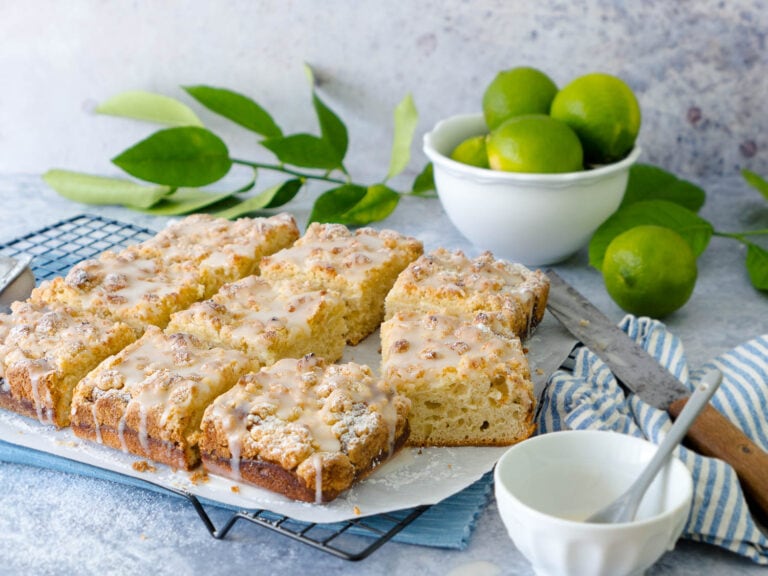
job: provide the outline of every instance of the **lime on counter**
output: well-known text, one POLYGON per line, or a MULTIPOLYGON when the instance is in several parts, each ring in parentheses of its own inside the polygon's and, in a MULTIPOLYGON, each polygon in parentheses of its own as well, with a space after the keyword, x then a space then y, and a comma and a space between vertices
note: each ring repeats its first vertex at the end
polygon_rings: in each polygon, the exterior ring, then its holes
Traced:
POLYGON ((642 225, 630 229, 615 237, 607 247, 602 267, 602 271, 607 291, 612 298, 622 309, 635 315, 661 318, 682 307, 689 299, 693 291, 697 277, 696 256, 687 241, 673 229, 652 225, 642 225))

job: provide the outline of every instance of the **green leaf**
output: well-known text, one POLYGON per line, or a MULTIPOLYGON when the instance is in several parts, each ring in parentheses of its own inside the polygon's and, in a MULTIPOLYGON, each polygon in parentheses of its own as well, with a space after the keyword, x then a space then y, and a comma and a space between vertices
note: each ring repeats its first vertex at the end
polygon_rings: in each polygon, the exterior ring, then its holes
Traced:
POLYGON ((308 223, 317 222, 323 223, 338 222, 338 217, 354 207, 366 195, 367 191, 365 187, 352 184, 346 184, 341 186, 331 189, 318 196, 314 204, 309 218, 308 223))
POLYGON ((179 127, 165 129, 157 132, 115 157, 112 162, 133 176, 146 181, 178 187, 185 186, 203 186, 221 179, 229 170, 232 164, 226 145, 218 136, 206 129, 197 127, 179 127))
POLYGON ((387 175, 387 179, 394 177, 403 171, 409 163, 411 146, 416 127, 418 120, 418 114, 412 97, 409 93, 398 105, 394 112, 394 131, 389 171, 387 175))
POLYGON ((612 239, 625 231, 640 225, 657 225, 667 227, 676 231, 688 241, 697 257, 706 249, 713 232, 713 228, 711 224, 686 208, 671 202, 660 200, 651 200, 632 204, 620 209, 598 228, 591 239, 589 247, 589 263, 600 271, 606 250, 612 239))
POLYGON ((216 212, 216 215, 223 218, 234 219, 258 211, 278 207, 288 202, 294 198, 303 185, 302 179, 293 179, 282 183, 275 185, 252 197, 244 200, 237 204, 227 209, 216 212))
POLYGON ((179 188, 176 192, 149 208, 140 210, 146 213, 159 216, 171 216, 188 214, 196 212, 233 196, 235 192, 214 193, 201 190, 197 188, 179 188))
POLYGON ((104 177, 57 169, 51 169, 43 175, 43 180, 60 195, 70 200, 93 205, 120 205, 137 208, 148 208, 172 192, 172 188, 168 186, 148 186, 125 179, 104 177))
POLYGON ((756 189, 761 193, 764 198, 768 200, 768 182, 766 180, 756 173, 746 169, 743 169, 741 173, 746 182, 756 189))
MULTIPOLYGON (((271 198, 264 208, 268 209, 282 206, 292 200, 297 195, 304 183, 303 179, 293 179, 285 182, 280 185, 275 187, 277 189, 271 194, 271 198)), ((264 191, 260 196, 265 195, 264 191)))
POLYGON ((313 104, 318 120, 321 132, 322 139, 326 140, 337 154, 338 165, 342 167, 348 148, 348 132, 346 126, 342 121, 319 97, 315 89, 315 83, 314 74, 310 66, 305 65, 305 70, 312 89, 312 98, 313 104))
POLYGON ((203 124, 191 108, 171 97, 144 91, 129 91, 117 95, 105 101, 96 108, 96 112, 102 114, 135 119, 172 126, 203 126, 203 124))
POLYGON ((430 161, 416 177, 413 184, 411 193, 414 195, 424 197, 432 197, 436 196, 436 189, 434 179, 433 165, 430 161))
POLYGON ((322 138, 327 141, 332 148, 336 151, 338 163, 341 166, 346 155, 348 147, 348 135, 346 126, 334 112, 318 97, 316 93, 313 93, 313 103, 318 119, 321 131, 322 138))
POLYGON ((249 97, 227 89, 199 85, 184 87, 184 90, 204 106, 210 110, 234 122, 243 127, 266 137, 282 137, 282 131, 267 111, 249 97))
POLYGON ((394 210, 398 204, 400 199, 400 194, 382 184, 377 184, 368 187, 367 191, 364 197, 353 207, 341 215, 338 221, 341 223, 354 226, 363 226, 373 222, 380 221, 388 217, 394 210))
POLYGON ((295 134, 284 137, 268 139, 261 142, 263 146, 273 152, 282 163, 300 167, 328 170, 332 170, 340 167, 340 162, 336 151, 327 140, 310 134, 295 134))
POLYGON ((170 216, 187 214, 199 211, 229 199, 238 194, 249 191, 256 185, 256 173, 254 177, 246 184, 230 192, 215 192, 207 191, 196 188, 179 188, 171 195, 166 197, 157 204, 143 211, 150 214, 164 216, 170 216))
POLYGON ((376 184, 366 188, 361 186, 353 185, 345 185, 326 192, 316 200, 309 222, 333 222, 353 226, 363 226, 373 222, 382 220, 389 216, 396 207, 400 199, 400 194, 382 184, 376 184))
POLYGON ((750 280, 754 287, 764 291, 768 290, 768 251, 753 243, 749 243, 747 251, 746 265, 750 280))
POLYGON ((704 205, 706 195, 703 189, 689 181, 680 179, 674 175, 658 167, 645 164, 636 164, 630 168, 629 177, 625 194, 621 206, 625 206, 638 202, 657 199, 673 202, 696 212, 704 205))

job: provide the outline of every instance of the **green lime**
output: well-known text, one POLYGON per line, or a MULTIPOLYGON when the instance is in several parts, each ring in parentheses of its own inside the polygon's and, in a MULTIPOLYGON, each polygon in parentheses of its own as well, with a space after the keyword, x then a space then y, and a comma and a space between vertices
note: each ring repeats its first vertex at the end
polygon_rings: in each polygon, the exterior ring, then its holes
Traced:
POLYGON ((583 156, 582 146, 576 134, 565 124, 544 115, 526 115, 509 119, 491 133, 486 142, 486 148, 491 168, 497 170, 532 173, 556 173, 573 172, 582 170, 583 156))
POLYGON ((460 143, 453 151, 451 155, 452 159, 465 164, 482 168, 489 168, 488 156, 486 150, 486 135, 479 135, 467 139, 460 143))
POLYGON ((615 76, 601 73, 594 73, 577 78, 558 92, 551 105, 550 116, 566 123, 575 130, 582 142, 587 163, 600 164, 615 162, 626 156, 633 147, 639 132, 641 121, 641 114, 638 102, 633 92, 627 84, 615 76))
POLYGON ((606 288, 609 294, 622 309, 635 315, 661 318, 682 307, 689 299, 693 291, 697 277, 696 257, 688 242, 679 234, 671 229, 653 225, 641 225, 624 232, 613 239, 607 248, 602 268, 606 288))
POLYGON ((482 98, 482 107, 486 122, 491 131, 511 117, 529 114, 548 114, 553 99, 557 91, 557 86, 546 74, 537 69, 529 67, 518 67, 500 72, 487 87, 482 98))

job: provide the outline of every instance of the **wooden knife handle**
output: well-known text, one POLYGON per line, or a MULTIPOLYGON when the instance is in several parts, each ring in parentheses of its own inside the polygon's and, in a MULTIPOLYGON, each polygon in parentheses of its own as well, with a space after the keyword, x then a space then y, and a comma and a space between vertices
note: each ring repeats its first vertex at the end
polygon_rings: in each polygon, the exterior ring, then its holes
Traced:
MULTIPOLYGON (((754 443, 737 427, 710 404, 705 407, 689 429, 686 438, 686 444, 702 455, 719 459, 724 461, 733 467, 737 474, 743 491, 747 499, 753 514, 762 521, 768 520, 768 454, 754 443)), ((672 403, 668 410, 673 419, 678 417, 688 398, 683 398, 672 403)))

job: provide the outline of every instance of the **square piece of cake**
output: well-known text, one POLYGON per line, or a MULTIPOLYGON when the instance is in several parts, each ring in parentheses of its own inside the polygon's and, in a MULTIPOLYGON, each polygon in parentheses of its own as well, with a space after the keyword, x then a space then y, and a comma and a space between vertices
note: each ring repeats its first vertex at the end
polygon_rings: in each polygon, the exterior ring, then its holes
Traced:
POLYGON ((384 383, 374 377, 369 367, 353 363, 329 365, 312 354, 300 359, 285 359, 256 373, 247 374, 230 390, 216 399, 206 410, 202 425, 203 436, 200 443, 203 465, 209 472, 254 484, 298 500, 313 502, 329 502, 397 451, 406 440, 408 432, 407 415, 409 403, 405 397, 398 395, 384 383))
POLYGON ((134 326, 140 334, 146 325, 165 326, 173 312, 184 309, 217 291, 224 284, 255 272, 262 257, 292 244, 299 234, 295 221, 290 215, 284 214, 268 218, 244 218, 233 222, 198 213, 176 222, 143 243, 127 247, 119 252, 105 251, 96 258, 76 264, 65 276, 44 282, 33 291, 31 298, 36 302, 44 304, 60 303, 85 312, 124 321, 134 326))
POLYGON ((116 253, 107 250, 96 258, 77 263, 65 276, 45 281, 32 291, 30 300, 38 305, 63 305, 87 314, 129 323, 140 334, 147 325, 166 326, 172 312, 186 308, 204 296, 204 287, 201 283, 201 275, 192 264, 169 267, 133 246, 116 253))
POLYGON ((421 446, 500 446, 513 444, 530 436, 534 429, 534 406, 535 402, 528 363, 518 338, 508 338, 494 332, 485 325, 462 320, 453 316, 415 313, 398 313, 381 326, 382 350, 382 378, 411 401, 409 445, 421 446))
POLYGON ((241 375, 254 367, 246 355, 239 351, 213 347, 199 341, 196 337, 180 333, 166 334, 151 325, 141 338, 115 355, 108 358, 81 380, 74 392, 71 425, 77 436, 178 468, 191 469, 199 463, 198 441, 201 421, 205 407, 234 384, 241 375))
POLYGON ((192 305, 189 309, 175 313, 171 318, 167 331, 187 332, 216 345, 240 350, 257 359, 261 365, 270 365, 283 358, 299 358, 309 353, 313 353, 331 362, 341 359, 345 345, 346 326, 344 320, 344 305, 338 293, 322 290, 313 290, 293 282, 280 282, 273 284, 259 276, 250 276, 237 282, 225 285, 212 298, 192 305))
POLYGON ((511 337, 516 336, 524 338, 530 335, 544 316, 549 290, 549 281, 542 272, 530 270, 524 266, 497 259, 488 251, 473 259, 468 258, 463 252, 438 248, 410 264, 400 275, 386 299, 386 320, 399 312, 415 312, 447 314, 466 319, 474 318, 480 312, 498 320, 494 328, 511 337))
POLYGON ((258 272, 260 260, 265 256, 292 245, 301 234, 292 215, 283 213, 267 218, 243 218, 232 221, 205 214, 194 214, 171 224, 140 245, 140 249, 163 262, 167 266, 193 264, 201 276, 201 282, 205 287, 205 297, 210 297, 225 283, 232 282, 258 272))
POLYGON ((294 280, 305 283, 314 288, 332 290, 341 294, 346 306, 347 343, 357 344, 377 328, 384 316, 384 299, 400 272, 423 252, 422 244, 417 240, 389 230, 376 231, 370 228, 361 228, 352 232, 343 225, 312 223, 302 237, 292 246, 265 258, 261 265, 262 275, 269 280, 294 280))
POLYGON ((69 424, 73 390, 80 379, 107 357, 136 340, 135 331, 126 324, 99 317, 85 317, 70 309, 38 306, 29 302, 14 302, 11 314, 0 315, 0 334, 4 334, 0 348, 0 406, 38 420, 42 423, 63 427, 69 424))

